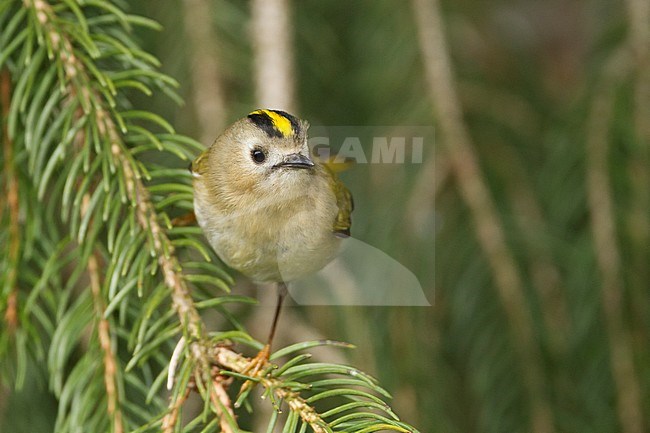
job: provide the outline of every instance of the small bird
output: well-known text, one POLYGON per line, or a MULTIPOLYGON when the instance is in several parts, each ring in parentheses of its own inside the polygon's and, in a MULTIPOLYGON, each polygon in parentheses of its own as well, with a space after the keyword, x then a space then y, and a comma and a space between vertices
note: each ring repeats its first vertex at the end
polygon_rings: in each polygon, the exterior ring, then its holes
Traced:
POLYGON ((212 145, 194 160, 190 168, 193 177, 194 199, 194 211, 198 222, 209 242, 223 262, 258 283, 276 282, 278 289, 278 304, 267 344, 257 357, 268 357, 287 283, 319 271, 336 256, 342 238, 350 236, 353 203, 351 193, 327 165, 311 157, 307 142, 308 123, 280 110, 260 109, 237 121, 223 132, 212 145))

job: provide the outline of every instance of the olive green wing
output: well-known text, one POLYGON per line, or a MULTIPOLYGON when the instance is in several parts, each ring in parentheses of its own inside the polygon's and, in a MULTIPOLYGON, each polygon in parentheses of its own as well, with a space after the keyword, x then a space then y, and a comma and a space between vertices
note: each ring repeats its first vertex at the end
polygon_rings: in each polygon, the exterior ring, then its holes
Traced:
POLYGON ((354 209, 354 204, 352 195, 345 185, 340 181, 331 168, 326 166, 326 168, 330 177, 331 184, 336 197, 338 208, 338 213, 334 221, 333 230, 334 234, 339 237, 349 237, 351 233, 351 215, 354 209))
POLYGON ((190 173, 195 177, 199 177, 205 173, 207 169, 208 153, 209 149, 206 149, 190 164, 189 169, 190 173))

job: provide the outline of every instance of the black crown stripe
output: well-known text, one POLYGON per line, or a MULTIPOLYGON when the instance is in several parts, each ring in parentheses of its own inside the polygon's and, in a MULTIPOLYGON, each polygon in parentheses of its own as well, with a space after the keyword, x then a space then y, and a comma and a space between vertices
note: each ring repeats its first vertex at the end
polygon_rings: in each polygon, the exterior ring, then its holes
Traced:
POLYGON ((281 132, 277 130, 275 126, 273 121, 270 116, 262 111, 252 113, 247 116, 255 125, 261 129, 270 137, 282 138, 283 136, 281 132))

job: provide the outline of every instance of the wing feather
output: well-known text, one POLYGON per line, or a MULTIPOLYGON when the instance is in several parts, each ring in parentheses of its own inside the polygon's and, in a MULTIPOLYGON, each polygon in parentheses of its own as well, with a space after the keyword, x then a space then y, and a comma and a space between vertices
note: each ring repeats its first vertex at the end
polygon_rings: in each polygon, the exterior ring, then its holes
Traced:
POLYGON ((349 237, 351 234, 351 215, 354 209, 354 204, 352 194, 343 183, 336 175, 331 168, 326 166, 327 170, 330 174, 331 184, 336 196, 338 212, 333 225, 333 231, 336 236, 343 237, 349 237))

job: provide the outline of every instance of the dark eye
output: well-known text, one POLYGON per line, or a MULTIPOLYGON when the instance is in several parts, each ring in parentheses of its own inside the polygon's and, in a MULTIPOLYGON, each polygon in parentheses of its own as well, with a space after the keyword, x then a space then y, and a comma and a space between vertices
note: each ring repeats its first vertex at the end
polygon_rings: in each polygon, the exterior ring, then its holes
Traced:
POLYGON ((251 153, 252 159, 257 163, 262 163, 264 162, 266 158, 266 154, 262 150, 258 149, 254 149, 251 153))

